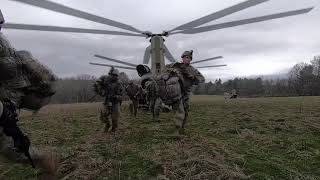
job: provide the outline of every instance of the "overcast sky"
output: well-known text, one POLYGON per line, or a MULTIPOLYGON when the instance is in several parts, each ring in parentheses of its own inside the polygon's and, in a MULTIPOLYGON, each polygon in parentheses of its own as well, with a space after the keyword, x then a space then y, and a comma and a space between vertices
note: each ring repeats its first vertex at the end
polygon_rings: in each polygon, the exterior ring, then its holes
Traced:
MULTIPOLYGON (((221 64, 228 64, 227 67, 214 68, 201 70, 208 81, 218 78, 228 78, 258 75, 276 74, 284 72, 298 62, 308 62, 316 55, 320 55, 320 0, 271 0, 269 1, 209 23, 212 24, 264 15, 314 6, 315 7, 310 13, 291 17, 197 34, 175 35, 166 38, 166 45, 178 60, 184 50, 194 49, 194 60, 198 60, 221 55, 225 59, 204 63, 202 65, 221 64)), ((104 35, 53 32, 27 31, 2 29, 4 33, 17 50, 30 50, 36 58, 51 68, 58 76, 63 77, 81 74, 90 74, 99 76, 107 72, 109 68, 89 65, 89 61, 103 63, 108 62, 93 57, 94 53, 113 58, 124 60, 135 64, 142 63, 143 53, 149 42, 146 38, 104 35)), ((97 0, 52 0, 67 6, 131 25, 141 30, 147 30, 156 33, 160 33, 164 30, 168 30, 190 21, 238 3, 245 0, 120 0, 109 0, 105 1, 97 0)), ((15 23, 35 24, 110 30, 122 30, 92 22, 8 0, 0 0, 0 8, 4 15, 6 22, 15 23)), ((135 72, 129 70, 125 71, 132 77, 137 77, 135 72)))

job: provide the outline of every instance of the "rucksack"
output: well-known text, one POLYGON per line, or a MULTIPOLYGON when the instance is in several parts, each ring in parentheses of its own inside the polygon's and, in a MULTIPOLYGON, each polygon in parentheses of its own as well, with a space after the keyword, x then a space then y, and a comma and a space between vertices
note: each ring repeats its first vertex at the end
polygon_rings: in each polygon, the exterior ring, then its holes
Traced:
POLYGON ((151 73, 143 75, 141 81, 141 86, 147 90, 147 94, 152 97, 159 97, 165 104, 170 105, 171 105, 178 101, 182 98, 182 94, 181 83, 180 79, 177 73, 168 70, 161 74, 155 77, 153 77, 151 73))

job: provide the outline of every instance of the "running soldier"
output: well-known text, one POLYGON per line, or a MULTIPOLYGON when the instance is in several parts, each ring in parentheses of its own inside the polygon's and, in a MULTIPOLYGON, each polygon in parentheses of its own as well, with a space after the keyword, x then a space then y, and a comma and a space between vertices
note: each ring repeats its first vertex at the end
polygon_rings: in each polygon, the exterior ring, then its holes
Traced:
POLYGON ((104 131, 107 132, 115 132, 118 127, 118 124, 120 116, 120 103, 122 99, 123 92, 123 88, 118 79, 119 71, 115 69, 112 67, 109 72, 107 77, 106 75, 100 77, 94 85, 94 89, 97 94, 105 98, 103 105, 104 105, 103 111, 102 109, 100 113, 100 118, 103 123, 105 123, 105 127, 104 131), (110 119, 111 117, 111 121, 110 123, 110 119))
MULTIPOLYGON (((58 165, 58 159, 55 153, 41 151, 32 146, 30 140, 27 135, 24 134, 17 123, 19 119, 17 110, 21 108, 28 109, 36 111, 49 102, 50 98, 55 92, 53 88, 53 84, 56 79, 52 72, 46 67, 42 65, 36 60, 32 56, 28 51, 16 51, 2 33, 0 31, 0 152, 1 160, 6 160, 19 163, 29 163, 35 168, 40 169, 43 175, 45 175, 47 179, 54 178, 58 165)), ((4 20, 0 10, 0 30, 4 20)))

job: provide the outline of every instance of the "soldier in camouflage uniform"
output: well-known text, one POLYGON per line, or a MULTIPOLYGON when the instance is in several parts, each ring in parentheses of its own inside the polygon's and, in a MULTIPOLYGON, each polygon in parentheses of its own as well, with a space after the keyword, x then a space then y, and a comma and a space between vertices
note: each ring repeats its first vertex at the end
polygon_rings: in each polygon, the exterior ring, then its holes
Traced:
POLYGON ((189 100, 192 86, 204 82, 205 80, 203 76, 200 72, 190 65, 190 63, 192 60, 192 51, 185 51, 181 57, 183 62, 170 64, 166 66, 166 70, 162 74, 157 77, 153 77, 147 70, 143 70, 142 66, 138 67, 137 68, 139 75, 142 77, 142 81, 141 81, 144 86, 151 84, 156 87, 152 91, 157 94, 166 105, 170 105, 175 112, 176 121, 176 127, 179 134, 184 133, 184 129, 186 124, 189 108, 189 100), (142 69, 140 73, 139 73, 139 69, 142 69), (142 72, 148 72, 146 73, 141 73, 142 72))
POLYGON ((131 117, 133 114, 136 118, 137 113, 139 97, 139 94, 140 90, 138 84, 136 84, 132 81, 130 81, 128 86, 126 88, 126 92, 130 99, 129 110, 130 108, 131 117))
POLYGON ((181 55, 182 61, 181 63, 176 63, 170 64, 166 66, 168 69, 174 69, 178 71, 179 73, 180 78, 180 82, 182 86, 182 96, 183 110, 180 109, 179 105, 174 105, 179 107, 178 108, 178 114, 180 110, 180 115, 177 115, 177 122, 178 126, 176 127, 181 131, 179 132, 183 132, 187 119, 189 112, 189 104, 191 91, 193 86, 204 82, 205 80, 204 76, 195 68, 189 63, 192 61, 193 56, 193 52, 192 50, 190 51, 186 51, 181 55), (184 110, 184 116, 183 113, 184 110))
MULTIPOLYGON (((36 110, 40 109, 44 105, 49 102, 50 97, 54 94, 51 84, 55 79, 55 77, 34 59, 31 54, 25 51, 17 51, 11 46, 9 42, 0 31, 0 162, 4 160, 9 161, 25 163, 29 163, 34 167, 42 170, 43 174, 52 177, 56 173, 58 162, 57 157, 55 153, 47 153, 38 150, 34 147, 32 147, 29 138, 22 132, 17 123, 19 121, 17 109, 20 108, 26 108, 36 110), (34 63, 48 75, 47 81, 43 81, 40 77, 39 71, 30 71, 30 63, 34 63)), ((0 10, 0 29, 1 31, 1 25, 4 21, 0 10)))
POLYGON ((112 67, 109 72, 108 76, 101 76, 97 81, 94 86, 95 92, 100 95, 100 96, 105 97, 104 104, 103 102, 104 107, 100 114, 100 118, 103 123, 105 123, 105 127, 104 131, 107 132, 115 132, 118 127, 118 123, 120 116, 120 104, 119 104, 122 99, 123 92, 123 88, 118 79, 119 71, 115 69, 112 67), (110 116, 111 118, 111 123, 110 120, 110 116))
POLYGON ((145 83, 145 87, 147 94, 146 96, 148 104, 149 104, 149 109, 152 114, 153 120, 154 121, 158 122, 159 120, 160 108, 161 104, 161 100, 158 93, 157 85, 155 81, 148 81, 145 83))

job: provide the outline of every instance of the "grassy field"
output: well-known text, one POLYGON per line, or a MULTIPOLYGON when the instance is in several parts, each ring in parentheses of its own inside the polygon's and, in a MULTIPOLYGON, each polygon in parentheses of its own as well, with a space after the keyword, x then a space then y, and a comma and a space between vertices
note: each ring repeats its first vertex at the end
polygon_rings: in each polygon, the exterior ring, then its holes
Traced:
MULTIPOLYGON (((185 136, 181 137, 174 136, 174 113, 161 113, 160 123, 152 122, 150 113, 139 112, 137 119, 130 117, 127 106, 123 106, 119 131, 115 134, 104 134, 102 125, 98 118, 99 104, 95 103, 87 104, 51 105, 44 108, 37 114, 23 113, 21 119, 21 125, 32 141, 34 145, 40 148, 50 148, 58 152, 61 157, 58 175, 59 179, 156 179, 160 180, 173 179, 290 179, 320 179, 320 97, 258 98, 243 98, 235 100, 226 100, 218 96, 193 96, 190 115, 185 136)), ((18 164, 0 163, 0 179, 35 179, 40 173, 29 167, 18 164)))

